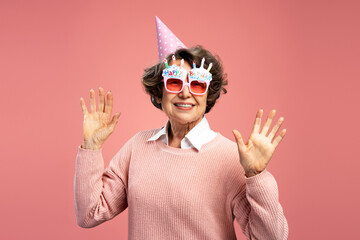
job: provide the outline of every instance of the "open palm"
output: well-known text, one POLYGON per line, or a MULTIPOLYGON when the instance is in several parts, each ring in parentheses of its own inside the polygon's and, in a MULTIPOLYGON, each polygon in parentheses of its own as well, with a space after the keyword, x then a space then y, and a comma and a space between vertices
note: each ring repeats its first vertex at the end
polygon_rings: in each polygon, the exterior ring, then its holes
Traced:
POLYGON ((81 108, 84 115, 83 128, 83 133, 84 143, 89 145, 96 146, 100 148, 105 141, 114 130, 119 117, 120 113, 115 114, 111 120, 113 101, 113 97, 110 91, 107 95, 107 100, 105 104, 105 96, 104 91, 100 86, 99 91, 99 95, 98 108, 96 108, 95 93, 93 89, 90 90, 90 113, 87 109, 83 98, 80 99, 81 108))
POLYGON ((240 159, 240 162, 244 169, 247 177, 253 176, 261 172, 265 169, 271 158, 276 148, 281 141, 285 135, 287 129, 283 129, 280 133, 278 137, 274 138, 284 120, 283 116, 280 118, 269 134, 268 133, 272 120, 275 115, 276 111, 272 110, 269 114, 264 126, 261 132, 260 132, 262 113, 263 115, 263 110, 259 109, 257 113, 253 128, 249 138, 245 145, 241 135, 237 130, 232 130, 235 137, 238 147, 240 159))

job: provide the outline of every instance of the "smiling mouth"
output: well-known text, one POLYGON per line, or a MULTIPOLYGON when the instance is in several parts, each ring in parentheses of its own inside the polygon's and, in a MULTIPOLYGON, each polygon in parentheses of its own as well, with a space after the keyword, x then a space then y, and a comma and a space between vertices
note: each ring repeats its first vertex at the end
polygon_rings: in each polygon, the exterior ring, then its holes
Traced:
POLYGON ((188 104, 174 104, 175 106, 185 108, 189 108, 194 106, 196 105, 188 104))

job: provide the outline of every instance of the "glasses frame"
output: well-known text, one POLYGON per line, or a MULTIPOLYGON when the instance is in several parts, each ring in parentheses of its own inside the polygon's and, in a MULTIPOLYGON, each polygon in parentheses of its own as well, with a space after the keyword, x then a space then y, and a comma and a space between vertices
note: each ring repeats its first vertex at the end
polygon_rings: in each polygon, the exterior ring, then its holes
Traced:
POLYGON ((185 86, 188 86, 189 91, 191 94, 201 96, 206 94, 208 90, 210 83, 210 81, 203 81, 196 79, 192 79, 191 81, 189 77, 189 82, 186 82, 186 79, 175 78, 171 78, 165 77, 167 78, 163 78, 164 86, 166 91, 170 93, 178 93, 182 92, 185 86), (172 91, 167 88, 167 81, 170 79, 176 79, 182 81, 182 86, 181 90, 177 91, 172 91), (196 93, 192 92, 191 87, 191 83, 194 81, 202 82, 206 83, 206 89, 204 93, 196 93))

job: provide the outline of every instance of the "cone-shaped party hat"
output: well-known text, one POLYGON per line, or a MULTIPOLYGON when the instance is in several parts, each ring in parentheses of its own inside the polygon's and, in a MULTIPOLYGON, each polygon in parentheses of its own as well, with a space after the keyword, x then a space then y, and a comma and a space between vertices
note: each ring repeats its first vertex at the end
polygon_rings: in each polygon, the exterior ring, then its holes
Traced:
POLYGON ((173 53, 179 48, 186 48, 186 47, 173 33, 156 15, 155 17, 156 25, 157 37, 158 49, 158 53, 159 61, 161 61, 169 54, 173 53))

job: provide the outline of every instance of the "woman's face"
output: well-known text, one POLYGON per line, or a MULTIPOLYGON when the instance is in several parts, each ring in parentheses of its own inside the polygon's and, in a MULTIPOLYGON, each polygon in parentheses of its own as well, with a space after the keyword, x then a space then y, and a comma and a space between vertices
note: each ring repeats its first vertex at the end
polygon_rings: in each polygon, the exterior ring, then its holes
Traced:
MULTIPOLYGON (((189 92, 188 86, 184 86, 183 91, 179 93, 168 93, 163 86, 163 93, 161 103, 162 105, 162 109, 168 117, 171 122, 183 125, 191 123, 195 125, 201 121, 206 109, 207 95, 208 93, 198 96, 199 95, 194 95, 189 92)), ((185 69, 188 71, 192 68, 185 60, 183 67, 185 69)), ((176 60, 176 63, 179 67, 181 60, 176 60)), ((188 78, 186 80, 188 83, 188 78)))

